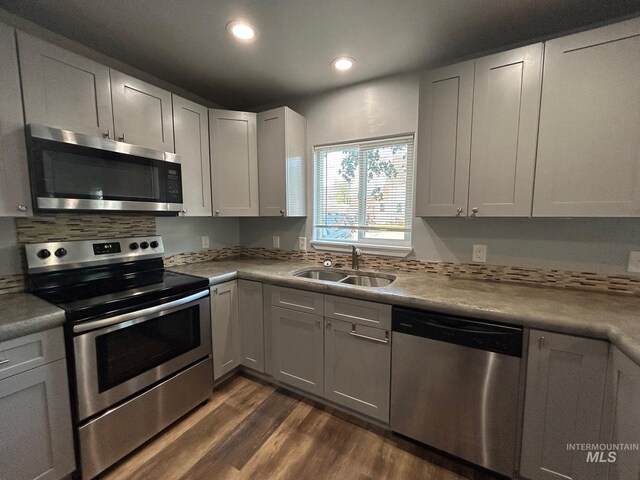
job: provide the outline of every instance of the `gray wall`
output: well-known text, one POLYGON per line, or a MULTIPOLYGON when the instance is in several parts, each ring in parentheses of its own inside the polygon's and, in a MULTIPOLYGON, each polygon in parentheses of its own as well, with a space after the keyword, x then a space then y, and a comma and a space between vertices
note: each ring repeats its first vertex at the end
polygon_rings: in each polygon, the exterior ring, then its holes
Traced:
POLYGON ((156 222, 158 236, 162 235, 166 253, 171 254, 196 251, 201 250, 201 236, 209 236, 210 248, 218 248, 234 246, 239 244, 239 228, 238 219, 234 218, 190 217, 157 217, 156 222))
MULTIPOLYGON (((625 273, 629 250, 640 250, 640 221, 636 219, 463 219, 451 218, 427 219, 415 218, 413 225, 413 252, 410 257, 434 261, 471 262, 472 244, 484 244, 488 246, 487 263, 541 268, 562 269, 608 273, 625 273)), ((313 164, 312 149, 314 145, 378 137, 416 131, 419 79, 418 74, 406 74, 369 82, 308 98, 294 99, 282 102, 307 117, 308 153, 308 220, 276 219, 240 219, 240 244, 248 246, 271 247, 273 234, 281 235, 281 249, 297 249, 297 236, 303 235, 312 238, 312 222, 313 164)))

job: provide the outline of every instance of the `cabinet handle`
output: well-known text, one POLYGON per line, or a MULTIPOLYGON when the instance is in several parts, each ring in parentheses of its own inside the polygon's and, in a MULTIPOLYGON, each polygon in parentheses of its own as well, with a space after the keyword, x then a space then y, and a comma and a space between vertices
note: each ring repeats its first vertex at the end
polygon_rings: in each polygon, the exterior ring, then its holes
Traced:
POLYGON ((3 365, 8 363, 11 361, 8 359, 3 359, 1 360, 0 361, 0 365, 3 365))
POLYGON ((215 295, 219 294, 218 293, 218 289, 217 288, 213 288, 215 289, 212 289, 212 293, 215 295))
POLYGON ((479 209, 477 208, 479 207, 473 207, 472 210, 472 215, 473 215, 477 214, 479 209))
POLYGON ((108 129, 106 133, 103 133, 103 138, 105 138, 110 139, 111 137, 110 129, 108 129))
POLYGON ((29 208, 25 205, 18 205, 18 210, 22 212, 26 212, 28 209, 29 208))
POLYGON ((188 210, 184 209, 181 211, 181 215, 186 215, 187 211, 188 210))
POLYGON ((282 217, 283 216, 285 215, 285 211, 282 209, 280 209, 280 213, 282 217))
POLYGON ((221 210, 215 210, 215 214, 218 215, 219 215, 220 211, 221 210))
POLYGON ((316 326, 319 326, 320 324, 320 320, 318 317, 315 321, 316 326))
POLYGON ((539 349, 542 349, 544 344, 545 338, 546 337, 542 336, 538 339, 538 343, 539 349))
POLYGON ((461 215, 463 213, 463 209, 464 208, 460 207, 458 208, 457 209, 457 215, 461 215))
POLYGON ((332 324, 331 325, 331 321, 327 321, 326 327, 327 329, 331 328, 332 324))
POLYGON ((348 333, 352 336, 370 341, 376 342, 377 343, 388 344, 389 342, 389 332, 385 330, 385 337, 384 339, 380 339, 356 333, 356 324, 352 324, 352 330, 348 333))
POLYGON ((125 135, 124 131, 120 137, 118 137, 118 139, 119 141, 124 142, 125 142, 125 135))

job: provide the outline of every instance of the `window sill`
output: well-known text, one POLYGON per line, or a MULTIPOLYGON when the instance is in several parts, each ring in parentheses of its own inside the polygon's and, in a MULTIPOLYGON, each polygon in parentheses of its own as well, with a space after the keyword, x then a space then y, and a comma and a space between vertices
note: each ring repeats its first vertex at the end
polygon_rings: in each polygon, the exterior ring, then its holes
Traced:
MULTIPOLYGON (((381 245, 356 244, 357 247, 365 254, 398 257, 406 257, 413 251, 412 247, 405 247, 381 245)), ((352 249, 352 245, 343 243, 314 240, 310 242, 314 250, 344 253, 351 253, 352 249)))

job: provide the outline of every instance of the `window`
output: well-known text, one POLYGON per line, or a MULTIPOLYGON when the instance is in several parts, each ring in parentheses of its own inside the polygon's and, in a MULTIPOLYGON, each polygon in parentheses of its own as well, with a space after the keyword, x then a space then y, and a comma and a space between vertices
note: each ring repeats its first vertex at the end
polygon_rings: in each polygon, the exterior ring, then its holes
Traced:
POLYGON ((314 152, 314 223, 314 241, 378 247, 403 247, 404 251, 411 245, 413 149, 414 139, 412 135, 346 144, 315 147, 314 152))

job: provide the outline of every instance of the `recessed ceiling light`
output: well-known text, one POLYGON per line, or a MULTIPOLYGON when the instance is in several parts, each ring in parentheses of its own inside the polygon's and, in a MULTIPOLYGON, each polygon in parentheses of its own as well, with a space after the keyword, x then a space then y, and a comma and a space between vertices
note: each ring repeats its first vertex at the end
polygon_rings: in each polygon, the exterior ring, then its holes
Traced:
POLYGON ((248 23, 241 21, 231 21, 227 26, 227 31, 240 40, 247 41, 254 39, 256 34, 253 26, 248 23))
POLYGON ((353 67, 356 62, 352 57, 348 57, 344 56, 345 57, 339 57, 334 59, 331 63, 334 69, 341 71, 345 71, 349 70, 353 67))

